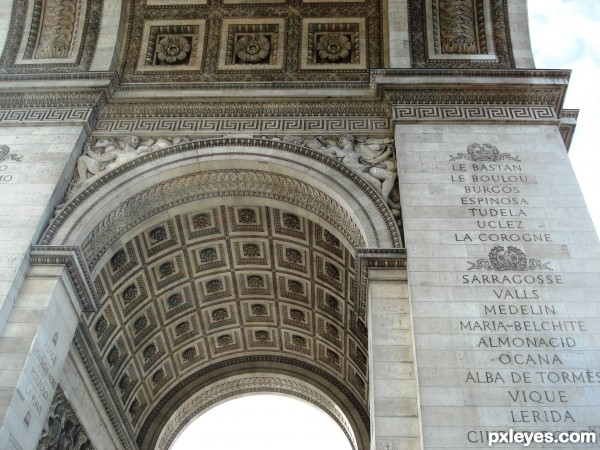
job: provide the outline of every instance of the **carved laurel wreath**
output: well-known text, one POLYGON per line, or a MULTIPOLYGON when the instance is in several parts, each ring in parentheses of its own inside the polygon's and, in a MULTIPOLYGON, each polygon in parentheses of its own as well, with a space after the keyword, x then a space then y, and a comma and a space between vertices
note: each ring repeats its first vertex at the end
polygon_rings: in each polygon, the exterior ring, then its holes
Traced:
POLYGON ((462 160, 462 159, 472 161, 500 161, 505 160, 520 161, 519 156, 513 156, 508 153, 500 153, 497 147, 487 143, 480 144, 478 143, 472 143, 467 149, 467 153, 459 153, 455 156, 450 155, 451 161, 462 160))
POLYGON ((495 246, 490 252, 487 259, 483 258, 479 259, 474 262, 468 261, 469 266, 468 270, 479 270, 483 269, 493 271, 516 271, 539 270, 547 270, 552 271, 553 269, 549 266, 550 262, 542 262, 537 259, 528 259, 525 253, 516 247, 510 246, 506 249, 501 246, 495 246))

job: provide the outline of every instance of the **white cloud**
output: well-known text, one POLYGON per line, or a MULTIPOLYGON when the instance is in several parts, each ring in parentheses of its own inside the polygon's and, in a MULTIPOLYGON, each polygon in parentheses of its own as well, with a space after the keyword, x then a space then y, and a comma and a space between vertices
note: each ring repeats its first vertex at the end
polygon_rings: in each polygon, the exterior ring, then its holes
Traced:
POLYGON ((600 0, 528 0, 531 40, 537 68, 567 68, 573 70, 564 107, 581 110, 570 154, 571 160, 596 228, 600 230, 600 178, 597 174, 597 169, 600 165, 600 151, 598 147, 596 135, 597 128, 600 124, 600 90, 597 83, 600 78, 600 40, 597 35, 600 24, 600 0))
POLYGON ((596 0, 528 0, 531 35, 538 67, 553 68, 560 67, 578 58, 582 55, 593 58, 600 57, 600 39, 598 39, 598 23, 600 19, 600 3, 596 0))

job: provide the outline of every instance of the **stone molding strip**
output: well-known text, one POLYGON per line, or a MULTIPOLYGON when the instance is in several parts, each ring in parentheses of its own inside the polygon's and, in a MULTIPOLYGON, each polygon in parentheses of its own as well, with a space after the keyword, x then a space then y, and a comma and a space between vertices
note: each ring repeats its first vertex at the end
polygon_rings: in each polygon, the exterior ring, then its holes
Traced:
POLYGON ((203 102, 198 101, 176 102, 169 100, 165 102, 149 103, 131 103, 115 102, 106 105, 99 116, 103 119, 119 118, 123 119, 136 117, 151 118, 194 118, 198 116, 216 118, 226 118, 235 117, 239 118, 260 117, 334 117, 344 116, 367 117, 388 117, 390 108, 380 100, 340 101, 332 101, 325 103, 313 101, 286 102, 280 101, 259 102, 243 101, 233 103, 209 101, 203 102))
POLYGON ((91 278, 78 248, 69 246, 33 246, 30 253, 30 265, 64 265, 75 290, 84 312, 95 312, 100 306, 99 301, 92 287, 93 285, 91 278))
POLYGON ((48 126, 73 125, 84 125, 89 133, 93 128, 101 108, 107 101, 107 96, 113 88, 109 85, 106 90, 96 91, 63 92, 53 93, 49 92, 33 93, 0 93, 0 126, 33 126, 37 125, 48 126))
POLYGON ((125 412, 120 406, 116 393, 108 375, 105 371, 104 365, 97 362, 101 360, 101 356, 95 351, 92 343, 92 339, 87 328, 82 321, 76 330, 73 340, 73 344, 79 355, 94 388, 115 431, 122 446, 123 450, 139 450, 135 440, 135 434, 127 420, 123 420, 125 412))
POLYGON ((572 142, 576 127, 579 114, 579 110, 571 109, 565 109, 561 111, 560 120, 560 133, 568 153, 572 142))
POLYGON ((367 305, 368 272, 370 268, 381 270, 407 270, 407 256, 406 249, 395 248, 391 249, 368 249, 360 248, 356 250, 355 262, 356 284, 356 291, 358 295, 358 313, 359 317, 367 317, 367 305))
POLYGON ((229 398, 246 394, 261 393, 275 393, 286 394, 309 402, 320 408, 332 418, 344 432, 354 450, 358 448, 351 426, 346 418, 330 399, 325 396, 315 388, 306 383, 276 374, 248 374, 241 377, 234 377, 224 380, 197 393, 178 408, 176 412, 172 415, 162 431, 156 447, 159 450, 168 450, 181 431, 193 420, 207 409, 229 398))

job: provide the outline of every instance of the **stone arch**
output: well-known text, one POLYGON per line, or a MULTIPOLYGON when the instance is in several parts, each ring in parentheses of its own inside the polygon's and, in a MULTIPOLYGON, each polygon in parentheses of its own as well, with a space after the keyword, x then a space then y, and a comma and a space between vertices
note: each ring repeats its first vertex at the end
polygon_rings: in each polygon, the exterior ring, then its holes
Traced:
MULTIPOLYGON (((174 187, 164 183, 173 182, 177 184, 194 181, 189 178, 183 180, 182 175, 198 175, 197 167, 220 170, 222 162, 227 161, 229 170, 257 169, 265 175, 265 167, 273 168, 272 174, 284 176, 278 179, 265 180, 265 184, 281 183, 280 187, 295 180, 312 190, 310 195, 323 195, 339 205, 344 205, 348 218, 359 230, 363 238, 353 237, 355 246, 374 248, 394 248, 402 246, 401 238, 394 218, 380 195, 357 174, 331 158, 309 149, 284 142, 252 138, 236 138, 232 137, 194 141, 155 151, 137 158, 105 174, 73 198, 64 202, 40 241, 41 245, 80 245, 90 234, 96 218, 104 217, 105 205, 121 198, 123 189, 137 189, 138 198, 131 194, 129 200, 140 201, 143 196, 156 195, 157 191, 150 193, 148 186, 152 184, 162 190, 174 187), (154 180, 139 183, 140 176, 154 180)), ((299 201, 287 196, 286 201, 299 201)), ((269 192, 272 197, 278 194, 269 192)))
POLYGON ((64 203, 41 240, 43 247, 76 248, 94 298, 85 312, 75 341, 83 360, 99 362, 95 385, 102 384, 113 408, 123 420, 124 431, 144 449, 155 445, 162 428, 190 394, 211 385, 215 380, 241 373, 283 374, 313 386, 340 408, 348 419, 359 449, 369 448, 367 316, 364 301, 355 281, 362 276, 354 261, 356 249, 400 247, 401 239, 394 219, 381 196, 355 173, 319 152, 278 141, 249 138, 225 138, 185 143, 145 154, 93 180, 87 187, 64 203))
POLYGON ((356 450, 358 446, 352 424, 347 418, 345 412, 321 389, 296 377, 275 373, 265 373, 256 373, 237 374, 225 379, 218 380, 211 384, 200 389, 192 396, 181 402, 173 414, 163 419, 161 424, 156 428, 157 433, 153 435, 149 433, 141 443, 140 448, 156 448, 160 450, 168 450, 175 440, 191 422, 210 409, 226 401, 246 395, 265 393, 274 393, 294 397, 308 402, 316 406, 329 415, 345 434, 352 448, 356 450))

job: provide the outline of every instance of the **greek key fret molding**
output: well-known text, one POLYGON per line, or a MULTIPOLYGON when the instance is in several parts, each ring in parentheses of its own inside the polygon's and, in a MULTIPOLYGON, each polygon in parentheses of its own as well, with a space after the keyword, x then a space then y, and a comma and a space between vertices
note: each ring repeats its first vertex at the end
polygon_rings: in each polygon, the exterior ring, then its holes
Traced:
POLYGON ((54 124, 58 125, 77 124, 87 124, 94 121, 95 115, 94 108, 56 108, 51 108, 10 109, 0 109, 0 126, 30 125, 37 124, 42 124, 47 125, 54 124))
POLYGON ((168 450, 177 436, 187 425, 191 421, 208 408, 228 398, 245 394, 270 392, 284 394, 296 397, 312 403, 328 414, 342 429, 354 450, 358 448, 352 429, 346 418, 339 410, 334 403, 317 390, 308 384, 297 380, 279 375, 269 374, 248 374, 248 375, 222 381, 218 385, 210 387, 196 394, 182 405, 171 417, 163 429, 157 444, 157 450, 168 450))
POLYGON ((108 103, 101 112, 100 119, 129 119, 134 117, 155 118, 195 118, 199 116, 214 118, 250 118, 269 117, 273 118, 288 117, 337 117, 341 116, 364 117, 389 116, 389 108, 386 102, 375 100, 359 101, 299 102, 237 102, 233 103, 223 102, 201 102, 131 103, 108 103))
POLYGON ((517 122, 528 122, 533 121, 542 123, 558 124, 558 119, 554 109, 549 106, 493 106, 471 105, 442 105, 438 106, 408 105, 395 105, 392 107, 393 113, 393 120, 396 122, 419 122, 428 121, 433 122, 466 120, 480 122, 512 121, 517 122))
POLYGON ((270 134, 290 133, 299 134, 312 134, 316 131, 324 133, 337 133, 341 132, 390 134, 391 122, 387 117, 372 118, 348 117, 331 118, 327 117, 297 118, 233 118, 229 117, 217 118, 160 118, 138 119, 99 119, 93 134, 99 136, 121 134, 135 134, 142 135, 155 133, 174 134, 195 134, 199 136, 213 136, 217 134, 239 133, 270 134))
POLYGON ((26 93, 12 94, 4 93, 0 94, 0 126, 58 125, 77 124, 84 124, 91 129, 101 107, 108 100, 105 92, 63 92, 57 93, 43 92, 41 93, 26 93))
POLYGON ((30 254, 30 265, 64 265, 78 297, 84 312, 95 312, 99 306, 99 302, 93 287, 89 273, 80 251, 77 247, 65 246, 32 246, 30 254))
POLYGON ((239 132, 257 134, 275 134, 284 133, 305 134, 319 130, 323 132, 374 132, 389 133, 391 125, 389 118, 390 112, 386 102, 374 100, 361 102, 301 103, 241 103, 233 104, 225 102, 193 103, 137 104, 118 103, 106 105, 96 126, 95 135, 166 133, 193 134, 204 136, 239 132))

